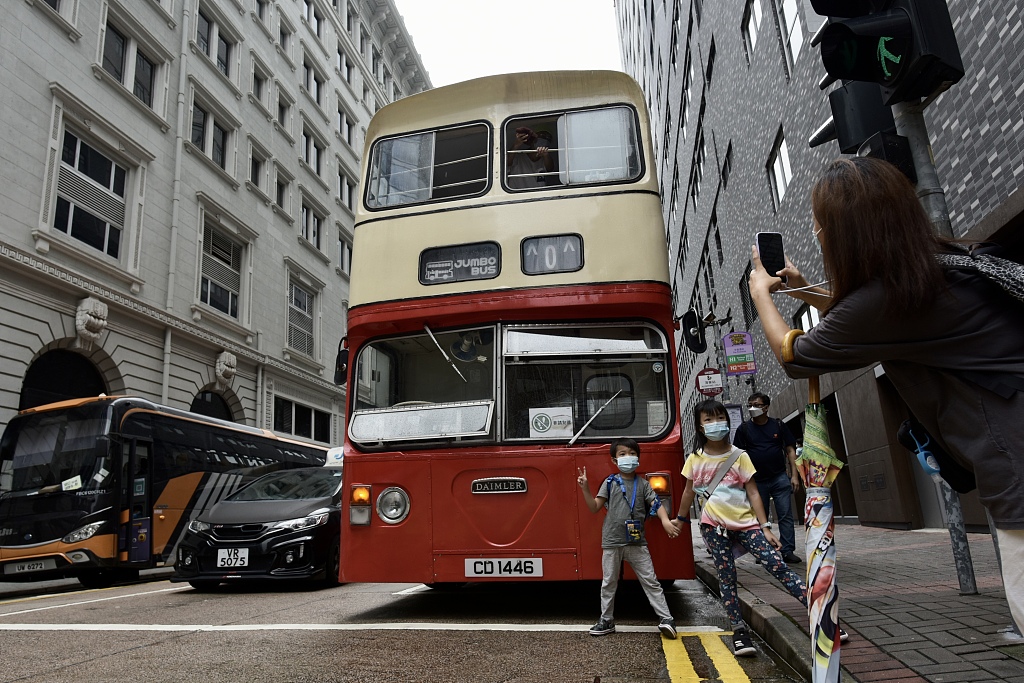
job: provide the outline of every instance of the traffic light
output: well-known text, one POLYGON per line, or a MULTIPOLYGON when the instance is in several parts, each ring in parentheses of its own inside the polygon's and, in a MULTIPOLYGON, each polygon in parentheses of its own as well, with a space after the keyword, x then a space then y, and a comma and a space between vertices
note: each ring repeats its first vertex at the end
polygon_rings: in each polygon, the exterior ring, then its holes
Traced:
POLYGON ((832 140, 837 140, 842 153, 847 154, 857 153, 863 143, 878 132, 895 133, 896 126, 891 108, 883 103, 880 88, 877 84, 858 81, 849 81, 829 93, 829 99, 832 117, 812 135, 807 144, 812 148, 832 140))
POLYGON ((888 105, 930 95, 959 81, 964 76, 964 68, 947 6, 946 0, 810 0, 815 12, 828 17, 828 23, 812 38, 812 45, 820 45, 823 65, 833 81, 838 79, 871 82, 881 84, 883 102, 888 105))
POLYGON ((699 318, 696 309, 690 309, 683 316, 681 321, 684 340, 685 344, 689 350, 697 354, 704 353, 707 349, 707 343, 704 330, 704 322, 699 318))

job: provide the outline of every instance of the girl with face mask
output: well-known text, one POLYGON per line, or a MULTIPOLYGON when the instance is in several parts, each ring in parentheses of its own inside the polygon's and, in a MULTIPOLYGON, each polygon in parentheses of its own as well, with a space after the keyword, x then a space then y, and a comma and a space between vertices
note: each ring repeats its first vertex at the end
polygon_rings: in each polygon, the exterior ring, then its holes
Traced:
POLYGON ((722 603, 732 623, 734 651, 737 657, 756 654, 751 638, 742 617, 736 589, 735 549, 752 553, 786 588, 791 594, 806 605, 806 586, 799 576, 789 569, 777 551, 782 545, 773 533, 753 477, 755 470, 748 455, 731 445, 729 417, 724 405, 714 400, 705 400, 694 408, 694 425, 696 433, 696 449, 686 460, 682 472, 686 482, 675 525, 689 524, 688 512, 697 493, 705 500, 699 522, 700 532, 714 560, 719 575, 722 603), (708 491, 719 470, 725 466, 736 449, 739 453, 713 491, 708 491))

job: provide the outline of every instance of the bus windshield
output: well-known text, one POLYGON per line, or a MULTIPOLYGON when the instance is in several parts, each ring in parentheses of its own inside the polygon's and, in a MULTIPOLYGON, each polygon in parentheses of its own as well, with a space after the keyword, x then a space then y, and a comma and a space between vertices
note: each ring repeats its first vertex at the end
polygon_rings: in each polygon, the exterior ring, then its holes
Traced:
POLYGON ((0 453, 0 493, 43 493, 106 488, 106 483, 112 472, 107 457, 110 410, 106 405, 94 405, 59 411, 18 416, 11 421, 4 433, 0 453))
POLYGON ((349 430, 352 440, 367 447, 395 441, 435 441, 439 439, 470 438, 503 441, 567 441, 586 425, 581 437, 603 439, 616 436, 647 438, 662 434, 671 422, 669 353, 664 335, 651 324, 595 325, 509 325, 438 332, 374 341, 363 348, 357 360, 355 404, 349 430), (492 413, 501 416, 499 428, 492 425, 492 413))

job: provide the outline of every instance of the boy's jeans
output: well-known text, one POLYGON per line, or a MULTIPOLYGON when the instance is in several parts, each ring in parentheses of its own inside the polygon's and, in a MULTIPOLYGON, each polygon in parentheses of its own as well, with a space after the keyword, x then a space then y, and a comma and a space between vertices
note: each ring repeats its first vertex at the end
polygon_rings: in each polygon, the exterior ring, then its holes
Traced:
POLYGON ((766 515, 770 513, 770 501, 774 499, 777 516, 778 535, 781 545, 780 554, 784 557, 795 550, 795 539, 794 518, 792 510, 792 484, 789 476, 784 472, 766 482, 755 481, 762 500, 766 515))
POLYGON ((652 607, 661 621, 673 619, 660 584, 657 579, 650 554, 647 546, 629 545, 612 548, 604 548, 602 558, 603 579, 601 589, 601 619, 613 622, 615 596, 623 560, 627 561, 637 576, 652 607))

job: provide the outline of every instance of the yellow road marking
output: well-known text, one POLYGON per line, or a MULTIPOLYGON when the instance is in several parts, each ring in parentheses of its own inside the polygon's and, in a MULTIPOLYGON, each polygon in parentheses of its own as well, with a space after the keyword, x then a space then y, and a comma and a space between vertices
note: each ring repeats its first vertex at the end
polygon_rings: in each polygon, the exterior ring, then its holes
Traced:
POLYGON ((699 683, 710 680, 719 680, 725 683, 750 683, 750 680, 730 650, 721 640, 722 633, 702 633, 694 635, 680 634, 679 640, 673 640, 663 637, 662 642, 670 678, 673 683, 699 683), (699 638, 704 650, 710 659, 717 673, 709 678, 701 677, 696 671, 684 644, 683 638, 699 638))

